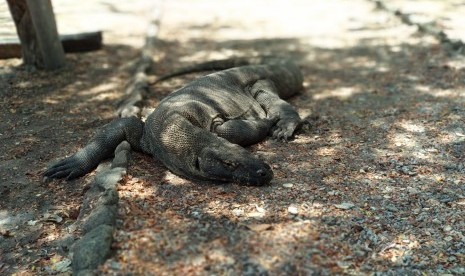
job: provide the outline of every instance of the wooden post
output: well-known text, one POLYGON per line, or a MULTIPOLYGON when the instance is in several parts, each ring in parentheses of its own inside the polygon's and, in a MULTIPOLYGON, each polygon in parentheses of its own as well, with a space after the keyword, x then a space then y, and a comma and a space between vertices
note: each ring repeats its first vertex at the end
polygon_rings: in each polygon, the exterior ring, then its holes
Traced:
POLYGON ((50 0, 7 0, 8 5, 14 21, 21 44, 23 61, 25 65, 33 66, 39 68, 44 68, 48 70, 53 70, 63 67, 65 63, 65 58, 63 48, 59 39, 52 7, 50 0))
POLYGON ((65 65, 65 56, 63 48, 58 35, 56 23, 51 2, 51 0, 26 0, 36 34, 43 60, 45 69, 50 70, 59 69, 65 65))

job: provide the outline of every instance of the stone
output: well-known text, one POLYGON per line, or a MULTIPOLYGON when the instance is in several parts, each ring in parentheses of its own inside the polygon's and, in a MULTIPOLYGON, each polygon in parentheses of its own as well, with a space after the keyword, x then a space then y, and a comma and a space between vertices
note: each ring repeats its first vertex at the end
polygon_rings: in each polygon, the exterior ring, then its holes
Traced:
POLYGON ((334 206, 339 209, 347 210, 351 209, 356 206, 352 203, 348 202, 346 202, 339 204, 335 204, 334 206))

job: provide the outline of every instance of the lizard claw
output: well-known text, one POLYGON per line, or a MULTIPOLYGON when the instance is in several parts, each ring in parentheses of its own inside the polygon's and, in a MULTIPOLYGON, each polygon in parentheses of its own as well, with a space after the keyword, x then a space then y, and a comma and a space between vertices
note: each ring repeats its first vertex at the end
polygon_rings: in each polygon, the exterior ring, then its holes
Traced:
POLYGON ((86 174, 83 162, 75 155, 73 155, 60 161, 49 168, 44 172, 44 176, 51 178, 60 179, 64 178, 70 180, 77 178, 86 174))
POLYGON ((280 119, 272 129, 272 137, 277 140, 285 141, 289 141, 292 137, 294 133, 297 128, 301 123, 301 119, 296 119, 293 118, 289 119, 280 119))

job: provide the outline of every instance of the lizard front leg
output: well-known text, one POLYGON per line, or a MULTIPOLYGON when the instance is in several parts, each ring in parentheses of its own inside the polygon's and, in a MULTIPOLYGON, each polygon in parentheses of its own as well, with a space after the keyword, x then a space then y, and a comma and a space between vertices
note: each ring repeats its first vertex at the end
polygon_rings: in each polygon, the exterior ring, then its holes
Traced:
POLYGON ((109 123, 101 128, 86 146, 71 156, 64 159, 50 167, 44 172, 44 176, 51 178, 65 178, 69 180, 80 177, 90 172, 97 167, 100 162, 112 156, 117 146, 124 140, 128 141, 132 148, 136 150, 141 150, 141 140, 143 132, 143 122, 139 119, 135 117, 120 118, 109 123))
POLYGON ((302 124, 302 120, 294 107, 279 97, 279 94, 272 80, 259 80, 252 86, 251 91, 253 96, 267 113, 267 118, 277 118, 276 123, 271 130, 272 137, 279 140, 289 140, 293 135, 296 129, 302 124))

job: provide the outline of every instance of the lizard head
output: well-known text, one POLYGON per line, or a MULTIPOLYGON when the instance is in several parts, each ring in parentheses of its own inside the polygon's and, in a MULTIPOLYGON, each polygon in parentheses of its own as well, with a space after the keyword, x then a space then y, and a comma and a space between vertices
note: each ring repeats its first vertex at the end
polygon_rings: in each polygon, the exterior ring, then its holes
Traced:
POLYGON ((248 151, 237 145, 227 142, 226 144, 218 147, 205 147, 201 152, 198 157, 196 166, 199 171, 211 179, 230 182, 236 182, 242 184, 259 186, 268 184, 273 177, 273 173, 269 165, 256 157, 248 151))

